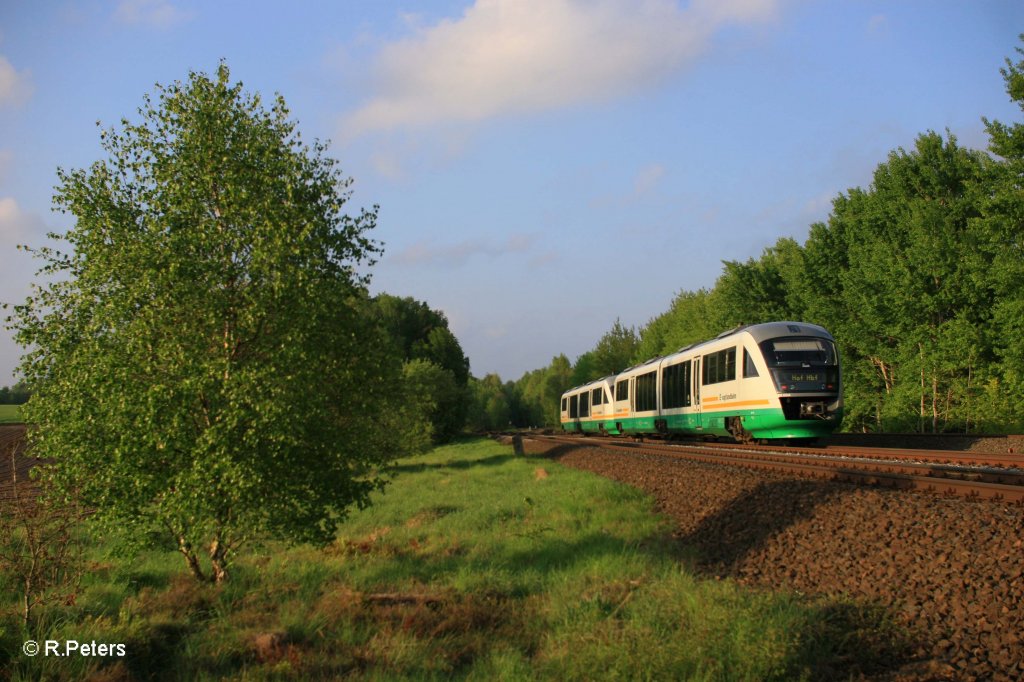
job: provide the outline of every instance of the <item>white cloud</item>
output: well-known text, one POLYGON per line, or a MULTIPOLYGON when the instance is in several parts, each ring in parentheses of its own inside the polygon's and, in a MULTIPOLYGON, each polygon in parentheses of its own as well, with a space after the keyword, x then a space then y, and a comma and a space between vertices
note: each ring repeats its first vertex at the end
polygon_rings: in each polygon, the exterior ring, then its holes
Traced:
POLYGON ((830 190, 821 193, 817 196, 805 201, 800 212, 800 219, 807 224, 826 220, 831 213, 833 202, 839 192, 830 190))
POLYGON ((31 96, 33 89, 29 72, 25 71, 18 72, 4 55, 0 55, 0 108, 10 106, 19 106, 25 103, 31 96))
POLYGON ((169 28, 188 21, 192 18, 193 13, 180 9, 166 0, 122 0, 116 9, 114 15, 115 19, 121 23, 132 25, 144 25, 161 29, 169 28))
POLYGON ((525 253, 531 250, 536 239, 534 235, 522 234, 513 234, 502 242, 479 240, 466 240, 452 244, 435 244, 421 241, 406 248, 392 256, 386 256, 382 264, 403 265, 418 265, 436 266, 448 269, 463 265, 472 258, 478 256, 497 258, 509 254, 525 253))
POLYGON ((19 221, 20 210, 15 199, 8 197, 0 198, 0 243, 6 246, 15 243, 19 237, 21 232, 19 221))
POLYGON ((654 190, 666 173, 666 167, 659 163, 653 163, 641 169, 636 176, 634 180, 634 198, 639 199, 648 195, 654 190))
POLYGON ((0 248, 3 252, 6 261, 9 252, 14 250, 18 244, 24 244, 27 240, 41 237, 45 234, 46 228, 42 220, 37 216, 26 212, 22 210, 15 199, 11 197, 2 197, 0 201, 0 248))
POLYGON ((706 49, 708 40, 722 24, 760 21, 774 16, 777 0, 695 0, 684 9, 672 0, 479 0, 458 19, 415 29, 415 36, 383 46, 371 68, 375 93, 369 101, 342 121, 342 136, 350 138, 364 133, 452 122, 472 122, 508 114, 535 112, 608 99, 651 86, 686 66, 706 49))
POLYGON ((888 17, 884 14, 877 14, 869 17, 867 30, 869 35, 884 36, 888 36, 890 27, 888 17))

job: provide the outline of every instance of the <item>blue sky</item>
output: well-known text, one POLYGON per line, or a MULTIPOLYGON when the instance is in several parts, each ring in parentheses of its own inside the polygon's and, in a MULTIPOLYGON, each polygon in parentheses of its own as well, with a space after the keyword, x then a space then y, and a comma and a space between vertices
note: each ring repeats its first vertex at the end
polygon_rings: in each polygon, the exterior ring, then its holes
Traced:
MULTIPOLYGON (((102 157, 97 120, 106 128, 136 116, 145 94, 198 70, 213 74, 222 58, 250 92, 283 95, 305 138, 327 139, 345 174, 354 178, 352 208, 381 205, 376 237, 386 250, 373 272, 372 289, 423 300, 446 314, 478 377, 496 371, 507 381, 546 364, 560 352, 573 359, 593 346, 617 319, 637 328, 665 310, 677 291, 713 286, 724 260, 747 260, 786 235, 803 242, 811 223, 827 219, 832 198, 851 187, 869 185, 873 169, 896 147, 910 148, 920 132, 949 129, 965 147, 986 148, 982 117, 1019 122, 1022 112, 1009 102, 999 71, 1024 32, 1024 2, 1007 1, 615 0, 539 0, 291 2, 202 2, 198 0, 16 1, 0 4, 0 301, 21 302, 38 264, 14 245, 44 245, 46 232, 67 230, 71 218, 51 211, 57 168, 83 168, 102 157)), ((21 352, 0 329, 0 386, 9 382, 21 352)))

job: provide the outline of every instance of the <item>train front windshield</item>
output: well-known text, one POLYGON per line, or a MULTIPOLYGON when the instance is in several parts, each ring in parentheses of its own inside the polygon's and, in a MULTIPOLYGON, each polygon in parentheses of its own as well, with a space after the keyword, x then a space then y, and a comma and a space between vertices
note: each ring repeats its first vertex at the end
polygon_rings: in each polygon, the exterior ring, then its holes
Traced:
POLYGON ((833 341, 821 338, 800 338, 786 337, 762 342, 760 346, 777 388, 780 392, 837 391, 839 377, 838 356, 833 341))

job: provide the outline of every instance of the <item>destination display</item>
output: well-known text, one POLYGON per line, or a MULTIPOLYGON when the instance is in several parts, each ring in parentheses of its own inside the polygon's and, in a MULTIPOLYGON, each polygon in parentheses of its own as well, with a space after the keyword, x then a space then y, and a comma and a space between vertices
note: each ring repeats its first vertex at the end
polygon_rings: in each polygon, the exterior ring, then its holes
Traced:
POLYGON ((772 374, 777 388, 781 392, 785 393, 792 392, 829 392, 837 390, 838 382, 838 372, 837 368, 829 367, 818 369, 790 371, 784 370, 773 370, 772 374))

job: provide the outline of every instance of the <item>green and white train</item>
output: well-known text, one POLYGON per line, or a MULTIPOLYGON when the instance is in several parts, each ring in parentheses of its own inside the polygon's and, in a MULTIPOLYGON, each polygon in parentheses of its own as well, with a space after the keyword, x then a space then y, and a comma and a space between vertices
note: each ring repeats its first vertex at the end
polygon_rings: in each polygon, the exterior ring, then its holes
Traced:
POLYGON ((773 322, 741 327, 722 334, 712 340, 688 346, 670 354, 566 391, 561 398, 561 424, 564 431, 616 435, 653 435, 730 436, 742 442, 772 439, 809 439, 827 435, 840 425, 843 410, 840 362, 832 335, 820 326, 799 322, 773 322))

